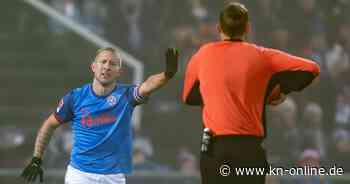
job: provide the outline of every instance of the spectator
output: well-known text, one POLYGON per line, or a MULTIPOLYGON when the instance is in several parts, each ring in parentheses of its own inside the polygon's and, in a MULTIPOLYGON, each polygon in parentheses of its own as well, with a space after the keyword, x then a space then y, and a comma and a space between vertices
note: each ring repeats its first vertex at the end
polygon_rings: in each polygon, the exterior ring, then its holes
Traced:
POLYGON ((321 158, 325 158, 326 154, 326 147, 325 136, 322 129, 322 124, 323 112, 319 104, 314 102, 308 102, 304 110, 303 117, 303 137, 304 147, 307 148, 313 148, 318 151, 321 157, 321 158))
POLYGON ((150 159, 153 154, 153 148, 149 140, 144 138, 135 138, 134 142, 133 159, 133 166, 135 171, 139 171, 156 172, 169 172, 171 168, 164 165, 159 164, 155 162, 150 159))
POLYGON ((276 160, 275 164, 280 165, 280 164, 285 165, 292 165, 298 158, 300 154, 301 150, 301 134, 296 122, 297 120, 297 106, 293 99, 289 97, 280 105, 273 108, 272 107, 273 115, 279 117, 273 121, 271 121, 275 127, 271 128, 271 138, 267 140, 272 144, 271 149, 280 159, 276 160), (278 144, 278 146, 275 145, 278 144))
POLYGON ((195 31, 193 27, 188 25, 183 25, 185 26, 179 26, 175 29, 173 33, 175 42, 178 47, 181 48, 182 48, 182 53, 180 57, 180 60, 184 62, 182 62, 179 63, 179 72, 183 74, 185 70, 185 66, 188 64, 185 61, 188 61, 193 53, 195 49, 199 39, 197 35, 196 36, 195 31))
POLYGON ((345 93, 339 93, 337 96, 336 112, 335 116, 335 120, 337 127, 344 128, 350 130, 350 105, 349 100, 347 100, 344 94, 345 93))
MULTIPOLYGON (((306 149, 300 156, 300 158, 298 164, 299 167, 303 167, 308 166, 309 168, 313 167, 320 168, 321 156, 318 151, 319 150, 310 149, 306 149)), ((300 176, 297 176, 295 182, 295 184, 330 184, 330 183, 327 178, 323 177, 325 176, 313 175, 304 175, 300 176)))
POLYGON ((340 44, 335 44, 331 49, 327 51, 326 56, 326 66, 330 75, 334 81, 337 81, 344 72, 348 71, 350 66, 349 60, 349 56, 344 49, 340 44))
POLYGON ((298 49, 303 54, 305 47, 309 46, 310 39, 314 32, 325 32, 324 22, 322 13, 319 8, 315 0, 298 0, 293 2, 289 1, 284 1, 283 7, 281 10, 282 17, 280 19, 288 22, 289 29, 293 35, 294 47, 298 49), (302 27, 304 29, 299 29, 302 27))
POLYGON ((186 147, 181 147, 178 153, 178 164, 180 172, 186 175, 195 176, 199 176, 199 172, 197 159, 196 158, 186 147))
POLYGON ((277 27, 274 29, 270 31, 272 32, 269 32, 269 35, 271 35, 271 41, 267 43, 265 43, 273 48, 280 49, 287 52, 290 51, 291 51, 289 47, 290 41, 290 34, 288 30, 286 28, 282 27, 277 27))
POLYGON ((338 167, 342 167, 346 173, 350 172, 350 156, 349 158, 350 150, 350 132, 346 130, 342 129, 339 129, 335 131, 333 135, 333 143, 334 143, 330 150, 332 150, 331 163, 332 165, 336 164, 338 167))
POLYGON ((260 0, 255 3, 255 10, 252 11, 253 15, 251 17, 253 18, 252 23, 253 21, 253 27, 255 35, 255 39, 257 43, 268 46, 271 42, 271 32, 275 31, 275 27, 277 24, 279 20, 277 18, 276 12, 273 6, 272 0, 260 0))
POLYGON ((106 27, 105 23, 107 16, 107 8, 105 4, 105 1, 101 0, 83 0, 81 5, 82 13, 82 20, 84 25, 92 31, 100 35, 104 35, 105 33, 105 27, 106 27))
POLYGON ((194 18, 195 18, 197 22, 199 22, 203 21, 208 18, 208 11, 206 7, 203 3, 205 1, 199 0, 190 0, 190 2, 192 6, 192 14, 194 18))
MULTIPOLYGON (((82 19, 81 17, 79 5, 77 2, 77 0, 51 0, 50 3, 52 7, 61 13, 66 17, 70 19, 79 23, 82 23, 82 19)), ((63 25, 59 22, 53 19, 50 19, 49 22, 49 27, 52 33, 57 34, 62 34, 66 32, 67 31, 63 25)))

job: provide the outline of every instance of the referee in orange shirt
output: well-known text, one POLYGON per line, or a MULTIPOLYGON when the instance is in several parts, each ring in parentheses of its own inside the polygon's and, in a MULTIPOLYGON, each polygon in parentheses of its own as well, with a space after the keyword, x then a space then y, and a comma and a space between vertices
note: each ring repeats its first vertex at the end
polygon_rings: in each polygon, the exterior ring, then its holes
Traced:
POLYGON ((189 105, 197 105, 202 107, 203 126, 210 130, 208 141, 204 135, 203 137, 200 163, 202 184, 221 184, 226 183, 249 184, 265 184, 265 175, 268 167, 265 151, 260 144, 266 135, 265 114, 265 108, 267 104, 277 104, 283 101, 286 95, 293 91, 300 91, 310 84, 319 74, 319 66, 312 61, 285 53, 281 51, 259 46, 246 42, 245 38, 250 29, 248 11, 245 6, 239 3, 230 2, 226 4, 220 15, 218 30, 220 34, 221 41, 205 44, 193 55, 187 67, 183 93, 183 101, 189 105), (263 175, 255 173, 251 175, 247 174, 238 175, 235 168, 266 168, 263 175), (280 91, 274 101, 270 101, 271 91, 275 88, 280 91))

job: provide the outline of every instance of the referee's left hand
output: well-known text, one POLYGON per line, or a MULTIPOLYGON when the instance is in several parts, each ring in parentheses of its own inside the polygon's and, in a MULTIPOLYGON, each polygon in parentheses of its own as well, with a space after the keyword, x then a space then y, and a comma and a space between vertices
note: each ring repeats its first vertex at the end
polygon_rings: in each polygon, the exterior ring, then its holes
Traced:
POLYGON ((173 77, 177 71, 178 67, 178 59, 179 53, 177 49, 175 48, 168 48, 166 51, 165 56, 166 54, 166 65, 165 76, 169 79, 173 77))
POLYGON ((271 101, 269 105, 277 106, 278 105, 282 103, 286 100, 287 95, 283 94, 285 93, 280 93, 279 98, 272 101, 271 101))
POLYGON ((39 174, 41 184, 43 181, 43 169, 41 167, 42 162, 41 158, 35 157, 33 157, 31 161, 26 167, 23 171, 21 175, 25 180, 25 181, 30 183, 31 182, 35 182, 36 179, 39 174))

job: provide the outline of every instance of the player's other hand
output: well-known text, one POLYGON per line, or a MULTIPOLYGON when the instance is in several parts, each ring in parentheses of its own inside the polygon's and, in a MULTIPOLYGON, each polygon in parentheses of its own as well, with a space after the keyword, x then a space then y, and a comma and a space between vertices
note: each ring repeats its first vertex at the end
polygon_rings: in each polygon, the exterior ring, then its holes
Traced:
POLYGON ((26 167, 23 171, 21 175, 27 182, 35 182, 36 179, 39 174, 41 184, 43 181, 43 169, 41 167, 42 162, 41 158, 35 157, 33 157, 31 161, 26 167))
POLYGON ((271 105, 275 106, 280 104, 284 102, 286 99, 287 95, 282 92, 281 89, 280 85, 278 83, 272 90, 272 91, 268 98, 268 104, 271 105))
POLYGON ((169 79, 173 77, 177 71, 178 69, 178 61, 179 53, 177 49, 175 48, 168 48, 166 51, 165 56, 166 54, 166 67, 165 76, 169 79))
POLYGON ((283 94, 285 93, 280 93, 279 98, 277 99, 273 99, 275 100, 270 101, 269 105, 273 105, 274 106, 278 105, 282 103, 286 100, 287 95, 283 94))

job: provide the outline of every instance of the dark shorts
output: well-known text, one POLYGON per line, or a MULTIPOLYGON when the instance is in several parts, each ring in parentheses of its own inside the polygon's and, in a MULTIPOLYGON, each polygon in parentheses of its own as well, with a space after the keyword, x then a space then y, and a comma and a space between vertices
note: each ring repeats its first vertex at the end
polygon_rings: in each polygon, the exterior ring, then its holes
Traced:
POLYGON ((202 184, 224 184, 228 183, 233 184, 265 184, 265 177, 268 167, 265 150, 261 147, 262 139, 250 136, 219 136, 217 137, 213 137, 209 146, 208 152, 202 154, 201 152, 200 165, 202 184), (251 168, 249 173, 244 172, 250 170, 247 168, 251 168), (261 168, 258 170, 254 171, 255 168, 261 168), (240 171, 241 174, 236 173, 240 171))

